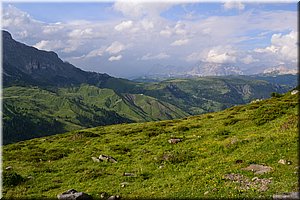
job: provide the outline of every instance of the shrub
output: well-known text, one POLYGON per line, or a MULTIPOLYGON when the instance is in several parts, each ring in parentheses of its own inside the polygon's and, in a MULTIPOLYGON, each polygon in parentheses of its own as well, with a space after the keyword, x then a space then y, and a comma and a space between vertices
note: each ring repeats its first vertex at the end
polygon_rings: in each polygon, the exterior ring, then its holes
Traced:
POLYGON ((20 175, 17 173, 13 171, 4 171, 3 174, 3 186, 8 186, 6 187, 15 186, 19 184, 24 181, 24 178, 20 175))
POLYGON ((282 97, 284 95, 274 92, 272 92, 271 95, 271 97, 276 97, 274 98, 282 97))

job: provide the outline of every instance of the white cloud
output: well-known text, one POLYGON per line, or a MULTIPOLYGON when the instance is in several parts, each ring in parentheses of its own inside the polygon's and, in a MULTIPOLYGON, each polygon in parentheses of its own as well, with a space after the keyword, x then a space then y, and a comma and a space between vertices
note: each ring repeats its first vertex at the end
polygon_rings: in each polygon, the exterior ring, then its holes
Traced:
POLYGON ((142 27, 147 31, 154 28, 154 25, 152 21, 148 20, 142 20, 141 23, 142 27))
POLYGON ((239 10, 243 10, 245 9, 245 5, 240 2, 234 1, 227 1, 223 6, 225 10, 235 9, 239 10))
POLYGON ((116 54, 124 50, 125 49, 125 45, 124 45, 121 43, 117 41, 113 42, 108 48, 107 47, 105 51, 109 53, 110 54, 116 54))
POLYGON ((297 37, 298 33, 296 31, 292 31, 289 33, 284 35, 280 33, 278 34, 273 34, 271 38, 271 45, 264 48, 257 48, 253 50, 258 53, 263 53, 272 54, 282 60, 285 61, 297 62, 297 37))
POLYGON ((105 49, 103 46, 102 48, 96 49, 89 52, 85 57, 86 58, 97 57, 100 56, 98 57, 102 56, 105 50, 105 49))
POLYGON ((32 45, 36 48, 41 49, 39 50, 54 51, 60 49, 64 47, 64 45, 61 41, 57 40, 52 41, 46 40, 41 40, 41 41, 37 43, 34 45, 32 45))
POLYGON ((116 29, 114 30, 120 31, 127 30, 125 29, 130 29, 133 25, 133 21, 129 20, 128 21, 124 21, 114 27, 116 29))
POLYGON ((245 64, 249 64, 260 61, 257 59, 255 59, 251 56, 253 55, 247 55, 247 56, 241 59, 241 61, 245 64))
POLYGON ((227 46, 225 47, 221 46, 217 46, 208 51, 206 58, 205 58, 202 60, 206 62, 221 63, 235 63, 237 59, 236 56, 236 51, 231 48, 233 47, 227 46))
POLYGON ((117 61, 121 59, 122 59, 122 55, 117 55, 119 56, 112 56, 107 60, 112 61, 117 61))
POLYGON ((160 35, 166 37, 170 37, 172 35, 172 31, 170 27, 168 26, 166 26, 165 29, 164 29, 160 31, 160 35))
POLYGON ((177 40, 170 44, 172 46, 180 46, 185 45, 190 41, 187 39, 181 39, 177 40))
POLYGON ((153 60, 157 59, 157 60, 169 58, 170 56, 167 54, 163 52, 156 55, 148 54, 147 54, 142 57, 141 60, 153 60))
POLYGON ((77 38, 84 39, 82 38, 89 39, 90 39, 94 37, 93 30, 92 28, 85 28, 83 29, 76 29, 70 32, 69 35, 72 38, 77 38))

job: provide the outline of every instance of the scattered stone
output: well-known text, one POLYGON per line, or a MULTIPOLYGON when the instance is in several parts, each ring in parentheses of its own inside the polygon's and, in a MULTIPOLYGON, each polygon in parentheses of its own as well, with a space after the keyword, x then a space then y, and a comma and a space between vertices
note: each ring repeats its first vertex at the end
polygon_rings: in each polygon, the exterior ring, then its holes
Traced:
POLYGON ((101 162, 99 161, 101 160, 96 157, 92 157, 92 160, 95 162, 101 162))
POLYGON ((12 170, 14 168, 11 166, 9 166, 4 169, 8 170, 12 170))
POLYGON ((116 196, 111 196, 106 200, 116 200, 121 199, 119 195, 114 195, 116 196))
POLYGON ((292 90, 294 91, 291 91, 291 95, 294 95, 298 93, 300 91, 296 90, 292 90))
POLYGON ((176 138, 172 138, 174 139, 170 139, 167 141, 171 144, 175 144, 182 141, 182 139, 176 138))
POLYGON ((262 101, 262 99, 256 99, 250 102, 252 105, 252 103, 256 103, 262 101))
POLYGON ((203 194, 206 195, 210 192, 208 191, 207 191, 203 194))
POLYGON ((300 199, 300 197, 299 192, 292 192, 288 193, 284 193, 280 195, 276 194, 278 195, 273 195, 273 199, 300 199))
POLYGON ((160 169, 164 168, 164 165, 160 165, 159 168, 160 169))
POLYGON ((124 172, 123 175, 124 176, 134 176, 136 175, 132 173, 128 173, 124 172))
POLYGON ((235 163, 238 164, 243 163, 243 160, 236 160, 235 163))
POLYGON ((101 199, 108 198, 108 194, 106 192, 102 192, 100 195, 100 197, 101 199))
POLYGON ((117 163, 117 160, 114 158, 110 156, 104 155, 100 155, 99 158, 102 162, 103 161, 114 163, 117 163))
POLYGON ((121 187, 125 187, 129 185, 129 183, 127 182, 122 182, 121 185, 121 187))
POLYGON ((91 196, 87 194, 82 192, 78 192, 74 189, 71 189, 59 195, 57 195, 57 198, 60 200, 92 200, 92 197, 91 196))
POLYGON ((280 164, 286 165, 285 164, 288 162, 286 160, 282 159, 281 159, 277 162, 280 164))
POLYGON ((287 161, 287 164, 290 165, 292 164, 292 161, 287 161))
POLYGON ((252 164, 247 167, 245 168, 242 168, 242 170, 245 170, 254 172, 254 174, 262 174, 270 172, 272 169, 271 167, 257 164, 252 164))

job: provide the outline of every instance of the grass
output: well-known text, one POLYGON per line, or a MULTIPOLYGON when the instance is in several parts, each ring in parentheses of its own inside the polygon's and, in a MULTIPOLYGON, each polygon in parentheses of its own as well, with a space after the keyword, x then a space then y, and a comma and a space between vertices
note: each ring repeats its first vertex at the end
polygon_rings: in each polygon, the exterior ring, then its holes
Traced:
POLYGON ((281 97, 276 97, 243 106, 236 106, 220 112, 206 114, 179 119, 166 121, 103 126, 20 142, 3 146, 3 167, 13 166, 9 174, 3 174, 9 184, 3 184, 3 196, 7 198, 39 198, 43 197, 54 198, 59 194, 71 188, 88 193, 98 199, 103 191, 111 195, 119 195, 123 198, 247 198, 272 198, 272 195, 287 192, 298 191, 298 166, 297 145, 299 141, 298 134, 298 95, 287 94, 281 97), (261 191, 255 187, 248 189, 242 188, 240 184, 226 179, 225 175, 231 173, 240 174, 252 181, 254 177, 271 179, 267 191, 261 191), (260 175, 255 175, 250 171, 241 170, 251 164, 262 164, 274 168, 271 172, 260 175), (110 155, 116 159, 118 163, 100 162, 93 162, 92 157, 97 157, 101 154, 110 155), (175 144, 168 144, 169 138, 180 138, 184 141, 175 144), (285 165, 277 163, 281 158, 291 161, 292 165, 285 165), (134 174, 134 176, 122 176, 125 172, 134 174), (124 187, 120 185, 124 182, 130 183, 124 187))

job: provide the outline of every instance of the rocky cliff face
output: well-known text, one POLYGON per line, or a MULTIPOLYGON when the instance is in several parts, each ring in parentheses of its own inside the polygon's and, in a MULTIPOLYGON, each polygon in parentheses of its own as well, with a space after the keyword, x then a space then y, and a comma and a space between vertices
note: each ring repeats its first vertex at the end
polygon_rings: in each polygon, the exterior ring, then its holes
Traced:
POLYGON ((4 73, 3 82, 4 86, 15 84, 23 84, 28 85, 33 84, 62 86, 65 85, 85 83, 96 83, 110 77, 106 74, 94 73, 90 72, 86 72, 68 63, 61 60, 56 53, 52 52, 39 50, 16 41, 13 39, 9 32, 5 31, 2 31, 3 41, 3 75, 4 73))

